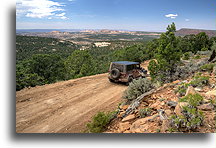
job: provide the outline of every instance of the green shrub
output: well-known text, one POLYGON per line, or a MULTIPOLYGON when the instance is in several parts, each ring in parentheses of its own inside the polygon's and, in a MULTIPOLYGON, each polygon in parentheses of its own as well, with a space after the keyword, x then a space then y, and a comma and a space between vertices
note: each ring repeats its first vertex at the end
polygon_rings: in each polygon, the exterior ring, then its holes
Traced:
POLYGON ((87 123, 86 128, 87 126, 87 132, 90 133, 99 133, 103 132, 106 128, 107 125, 109 124, 113 117, 114 113, 112 112, 107 113, 101 112, 100 112, 95 115, 90 123, 87 123))
POLYGON ((180 96, 184 96, 186 93, 186 91, 188 87, 190 84, 186 83, 184 83, 179 86, 178 87, 176 91, 177 92, 178 92, 180 96))
POLYGON ((206 64, 200 67, 200 68, 202 71, 206 71, 211 72, 212 71, 215 64, 211 63, 210 64, 206 64))
POLYGON ((190 56, 189 52, 185 52, 187 53, 184 53, 183 58, 183 60, 189 60, 190 56))
POLYGON ((153 87, 153 86, 150 80, 146 78, 139 78, 138 80, 134 80, 130 83, 128 88, 126 90, 123 95, 123 99, 124 98, 128 100, 131 101, 135 99, 144 93, 150 91, 153 87))
POLYGON ((200 111, 193 107, 190 107, 187 106, 183 107, 183 115, 181 116, 174 115, 170 117, 171 123, 171 127, 172 127, 176 130, 181 131, 179 132, 184 131, 190 131, 190 130, 194 131, 200 126, 203 124, 203 118, 204 120, 203 112, 200 111))
POLYGON ((190 106, 191 106, 195 107, 201 103, 202 100, 203 102, 203 97, 201 95, 197 94, 190 94, 184 97, 179 100, 181 102, 188 102, 190 106))
POLYGON ((191 82, 189 84, 194 87, 198 87, 197 86, 201 87, 206 85, 209 84, 209 77, 207 76, 202 76, 198 75, 196 76, 195 76, 191 82))
POLYGON ((198 55, 197 55, 193 58, 195 59, 199 59, 202 58, 198 55))
POLYGON ((150 71, 150 75, 153 81, 157 76, 159 68, 159 66, 156 62, 155 60, 152 60, 149 62, 148 69, 150 71))
POLYGON ((203 51, 208 51, 208 48, 204 47, 200 50, 203 51))
POLYGON ((140 109, 139 112, 140 117, 143 118, 147 116, 151 115, 152 111, 152 109, 150 108, 143 108, 145 109, 140 109))

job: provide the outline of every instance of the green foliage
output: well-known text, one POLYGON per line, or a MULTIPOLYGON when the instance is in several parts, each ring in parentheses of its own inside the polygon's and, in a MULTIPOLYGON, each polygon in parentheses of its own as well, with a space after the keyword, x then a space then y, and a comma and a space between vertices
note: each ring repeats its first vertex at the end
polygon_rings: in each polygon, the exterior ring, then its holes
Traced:
POLYGON ((200 55, 197 55, 192 58, 194 59, 200 59, 201 58, 200 55))
POLYGON ((190 84, 188 83, 184 83, 179 86, 178 87, 176 90, 176 92, 178 92, 180 96, 184 96, 186 93, 186 91, 188 87, 190 84))
POLYGON ((141 62, 143 57, 142 46, 138 45, 134 45, 130 47, 129 47, 119 50, 115 50, 117 51, 113 52, 112 58, 113 57, 115 58, 112 60, 117 61, 130 61, 141 62))
POLYGON ((155 57, 158 63, 151 61, 149 68, 150 73, 153 80, 155 80, 159 81, 163 83, 165 81, 171 81, 169 75, 172 75, 176 66, 176 65, 180 60, 181 54, 182 54, 180 50, 178 48, 178 40, 175 36, 174 31, 175 33, 175 25, 173 22, 171 25, 167 27, 167 31, 166 33, 162 33, 159 39, 158 40, 158 45, 156 55, 155 57))
POLYGON ((188 94, 188 95, 184 97, 179 100, 181 102, 188 102, 190 106, 197 107, 195 106, 201 105, 199 104, 203 101, 203 97, 199 94, 195 93, 197 94, 188 94))
POLYGON ((150 91, 153 87, 152 83, 151 82, 151 81, 146 78, 140 78, 136 80, 133 80, 129 85, 129 86, 124 93, 123 98, 127 99, 127 100, 131 101, 135 99, 139 96, 146 92, 150 91))
POLYGON ((29 60, 25 60, 21 62, 19 62, 16 66, 16 90, 19 90, 25 87, 40 85, 48 83, 52 83, 57 81, 60 80, 64 80, 65 78, 65 70, 63 61, 60 56, 52 54, 51 55, 43 54, 39 54, 37 55, 33 55, 29 60))
POLYGON ((76 50, 65 60, 65 65, 68 76, 69 79, 74 78, 83 77, 81 76, 86 76, 94 74, 95 70, 96 67, 94 66, 96 65, 95 62, 92 57, 89 53, 88 51, 84 51, 76 50))
POLYGON ((23 36, 17 35, 16 38, 16 60, 17 62, 25 60, 31 58, 33 55, 38 54, 54 54, 58 55, 63 58, 65 58, 71 54, 74 50, 79 49, 80 45, 76 45, 68 41, 62 41, 59 39, 51 38, 28 36, 23 36))
POLYGON ((193 79, 189 84, 194 87, 201 87, 206 85, 209 84, 209 76, 205 76, 197 75, 193 77, 193 79))
POLYGON ((174 115, 170 117, 171 125, 171 127, 178 131, 182 132, 187 131, 192 131, 190 130, 194 131, 203 124, 203 118, 204 120, 203 112, 200 111, 193 107, 191 107, 185 106, 183 109, 183 115, 181 116, 174 115))
POLYGON ((90 133, 99 133, 103 132, 106 129, 107 123, 108 125, 113 117, 113 113, 109 112, 109 113, 100 112, 98 113, 93 117, 91 122, 89 124, 88 122, 86 126, 87 128, 87 132, 90 133))
POLYGON ((210 72, 214 69, 212 68, 216 65, 213 63, 209 63, 211 64, 206 64, 200 67, 200 68, 202 71, 206 71, 210 72))
POLYGON ((154 61, 156 60, 152 60, 149 62, 148 69, 150 71, 150 75, 153 81, 154 80, 155 80, 157 76, 159 68, 159 65, 154 61))
POLYGON ((189 52, 187 52, 183 54, 183 60, 189 60, 190 56, 189 52))
POLYGON ((143 118, 147 116, 150 116, 152 112, 152 109, 150 108, 143 108, 145 109, 140 109, 139 112, 140 117, 143 118))
POLYGON ((176 32, 176 27, 174 22, 173 21, 171 25, 168 25, 166 34, 169 34, 171 32, 176 32))

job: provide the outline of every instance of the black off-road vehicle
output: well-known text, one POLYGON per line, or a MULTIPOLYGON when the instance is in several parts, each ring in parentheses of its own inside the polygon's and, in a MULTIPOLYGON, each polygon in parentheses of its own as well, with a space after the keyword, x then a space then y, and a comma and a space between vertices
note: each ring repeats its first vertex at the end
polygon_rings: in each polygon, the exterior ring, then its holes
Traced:
POLYGON ((110 81, 111 82, 124 82, 128 85, 133 79, 136 79, 140 77, 146 77, 147 73, 147 69, 146 71, 145 69, 140 67, 140 63, 138 62, 122 61, 119 61, 115 62, 111 62, 110 67, 108 73, 109 73, 108 78, 110 81))

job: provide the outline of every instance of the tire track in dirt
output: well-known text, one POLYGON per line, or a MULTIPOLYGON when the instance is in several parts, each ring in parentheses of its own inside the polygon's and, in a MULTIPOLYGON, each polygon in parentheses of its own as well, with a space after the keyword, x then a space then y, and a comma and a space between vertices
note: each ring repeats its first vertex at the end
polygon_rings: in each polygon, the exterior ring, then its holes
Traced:
POLYGON ((65 133, 70 132, 70 133, 83 131, 87 122, 91 119, 93 115, 100 111, 110 111, 115 109, 121 100, 122 93, 127 87, 121 84, 110 83, 107 78, 107 74, 101 74, 97 75, 56 83, 42 86, 38 86, 34 88, 26 89, 16 92, 16 131, 19 133, 48 133, 53 132, 57 133, 60 132, 65 133))

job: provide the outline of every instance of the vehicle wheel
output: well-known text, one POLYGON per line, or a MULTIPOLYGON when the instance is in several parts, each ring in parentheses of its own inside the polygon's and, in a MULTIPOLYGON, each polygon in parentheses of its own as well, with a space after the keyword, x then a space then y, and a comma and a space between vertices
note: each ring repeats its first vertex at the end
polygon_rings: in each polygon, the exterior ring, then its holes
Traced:
POLYGON ((115 82, 115 81, 111 79, 108 80, 113 83, 115 82))
POLYGON ((112 69, 110 74, 112 75, 110 76, 114 79, 115 79, 119 78, 120 74, 120 71, 119 70, 115 68, 116 69, 112 69))
POLYGON ((130 76, 128 79, 128 83, 127 81, 126 84, 128 87, 129 85, 133 80, 132 76, 131 78, 130 76))

